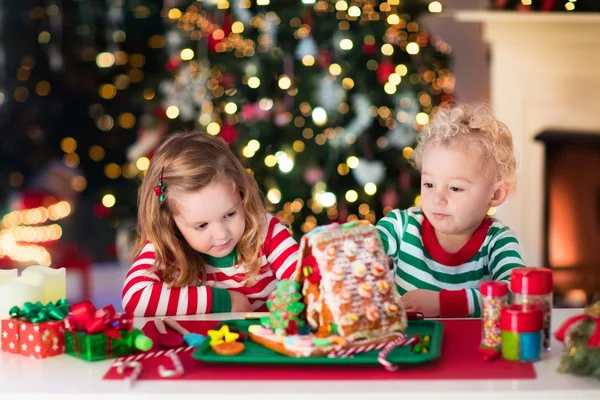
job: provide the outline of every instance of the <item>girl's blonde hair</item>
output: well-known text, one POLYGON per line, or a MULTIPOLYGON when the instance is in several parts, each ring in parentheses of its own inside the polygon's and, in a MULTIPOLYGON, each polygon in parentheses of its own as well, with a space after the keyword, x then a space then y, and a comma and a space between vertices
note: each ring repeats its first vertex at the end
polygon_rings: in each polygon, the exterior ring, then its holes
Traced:
POLYGON ((432 120, 417 137, 417 144, 413 156, 413 161, 416 168, 421 172, 424 152, 430 145, 441 145, 448 148, 452 148, 458 145, 474 145, 481 151, 484 170, 496 182, 505 181, 510 189, 514 189, 516 185, 516 176, 517 162, 515 156, 511 132, 507 126, 493 117, 490 110, 487 106, 481 105, 475 107, 464 104, 449 108, 439 108, 432 120))
POLYGON ((173 218, 177 211, 176 194, 199 190, 216 181, 229 182, 240 192, 245 213, 245 230, 236 246, 238 259, 244 262, 247 282, 255 279, 259 272, 262 240, 262 230, 266 221, 266 211, 260 191, 255 180, 222 140, 205 133, 195 132, 178 132, 168 136, 154 154, 149 168, 139 189, 138 198, 138 237, 132 253, 132 257, 139 255, 146 243, 150 242, 154 245, 156 255, 155 272, 160 271, 163 280, 171 287, 180 287, 196 283, 198 275, 202 273, 202 283, 206 280, 205 263, 200 253, 190 247, 178 229, 173 218), (163 185, 166 185, 162 204, 153 189, 162 175, 163 185))

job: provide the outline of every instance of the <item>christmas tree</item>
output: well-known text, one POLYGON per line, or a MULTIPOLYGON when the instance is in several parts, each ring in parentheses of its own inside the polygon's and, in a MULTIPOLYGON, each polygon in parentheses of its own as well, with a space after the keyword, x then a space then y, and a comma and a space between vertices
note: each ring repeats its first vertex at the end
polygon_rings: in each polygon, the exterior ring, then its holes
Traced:
MULTIPOLYGON (((60 244, 72 241, 101 260, 114 258, 114 230, 124 218, 135 213, 135 199, 140 169, 128 161, 124 150, 137 140, 137 130, 145 99, 135 100, 149 76, 160 74, 162 66, 160 39, 163 29, 160 4, 154 1, 126 1, 121 0, 89 1, 76 0, 56 1, 25 0, 17 2, 0 1, 0 133, 0 218, 5 217, 0 228, 0 255, 12 254, 6 246, 22 240, 10 228, 23 229, 30 225, 39 233, 34 242, 58 250, 60 244), (43 236, 42 218, 20 218, 29 211, 48 213, 50 205, 68 201, 70 216, 62 215, 60 235, 43 236)), ((51 259, 31 251, 20 252, 17 262, 49 264, 51 259)))
POLYGON ((190 127, 222 137, 245 163, 265 194, 268 207, 298 235, 322 224, 364 219, 374 222, 393 208, 418 204, 419 183, 410 164, 415 136, 426 124, 437 106, 453 99, 454 77, 448 68, 451 47, 439 38, 431 36, 419 22, 422 13, 441 12, 441 2, 425 2, 414 0, 305 0, 171 1, 164 2, 166 65, 172 76, 163 78, 155 88, 146 88, 149 108, 145 118, 144 133, 130 149, 132 159, 149 160, 156 144, 167 132, 190 127))

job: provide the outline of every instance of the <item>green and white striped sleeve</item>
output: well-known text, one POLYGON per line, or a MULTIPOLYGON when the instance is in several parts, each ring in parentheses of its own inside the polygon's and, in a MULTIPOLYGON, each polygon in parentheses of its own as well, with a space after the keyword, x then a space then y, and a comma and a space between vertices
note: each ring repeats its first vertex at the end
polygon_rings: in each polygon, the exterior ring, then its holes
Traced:
POLYGON ((525 266, 522 258, 519 244, 514 232, 507 227, 502 227, 495 233, 488 246, 489 271, 492 279, 496 281, 509 281, 512 269, 525 266))
POLYGON ((406 210, 402 210, 394 209, 387 214, 386 216, 379 220, 376 226, 384 248, 386 255, 395 258, 399 257, 399 253, 400 243, 402 239, 403 231, 408 215, 406 210))

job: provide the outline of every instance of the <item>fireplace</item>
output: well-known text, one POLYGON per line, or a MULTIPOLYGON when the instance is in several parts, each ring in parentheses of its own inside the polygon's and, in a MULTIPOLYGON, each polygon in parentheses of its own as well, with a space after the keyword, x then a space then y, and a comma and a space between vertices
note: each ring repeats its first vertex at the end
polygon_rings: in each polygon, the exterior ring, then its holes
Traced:
MULTIPOLYGON (((600 243, 597 236, 593 243, 587 227, 593 220, 597 230, 598 196, 590 189, 586 198, 591 203, 589 215, 579 216, 572 205, 573 215, 581 219, 582 231, 567 217, 571 214, 564 198, 568 192, 576 205, 580 202, 578 189, 569 190, 583 177, 581 168, 577 171, 567 171, 568 165, 595 157, 589 153, 600 128, 600 69, 596 67, 600 62, 600 13, 523 12, 495 11, 463 11, 455 13, 456 20, 471 23, 482 23, 484 39, 490 46, 490 104, 494 115, 511 129, 519 163, 517 189, 497 211, 496 216, 514 230, 520 242, 526 266, 542 267, 551 266, 555 272, 557 305, 562 305, 563 298, 580 300, 569 304, 581 304, 581 300, 590 300, 591 291, 600 289, 596 275, 600 275, 600 269, 593 269, 598 260, 595 250, 600 254, 600 243), (554 161, 546 160, 546 143, 550 143, 550 135, 547 141, 535 140, 540 133, 552 133, 553 137, 574 135, 563 155, 560 151, 556 157, 577 158, 554 171, 554 161), (550 173, 545 166, 557 174, 570 172, 572 178, 564 178, 568 190, 557 190, 548 184, 550 173), (576 241, 561 241, 570 235, 559 236, 550 233, 556 224, 562 224, 562 218, 567 220, 563 229, 576 231, 576 241), (549 215, 552 206, 565 208, 562 213, 549 215), (585 140, 583 148, 574 144, 578 140, 585 140)), ((559 149, 553 142, 549 147, 559 149)))
POLYGON ((545 144, 543 222, 543 264, 554 270, 555 292, 558 303, 584 300, 588 302, 600 295, 600 132, 596 134, 559 130, 549 130, 541 133, 534 138, 545 144))

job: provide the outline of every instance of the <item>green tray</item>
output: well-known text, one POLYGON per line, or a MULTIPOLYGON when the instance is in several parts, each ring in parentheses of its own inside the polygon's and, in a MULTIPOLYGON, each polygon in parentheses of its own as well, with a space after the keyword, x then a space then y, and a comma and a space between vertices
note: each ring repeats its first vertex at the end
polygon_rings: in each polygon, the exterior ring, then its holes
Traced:
MULTIPOLYGON (((208 339, 194 350, 192 357, 206 362, 219 363, 275 364, 316 364, 320 365, 335 364, 351 365, 378 364, 377 358, 378 350, 354 355, 349 358, 306 357, 293 358, 283 355, 255 343, 249 339, 244 342, 245 350, 241 354, 233 356, 226 356, 220 355, 211 350, 208 339)), ((411 346, 399 347, 392 350, 388 355, 387 359, 394 364, 418 364, 431 361, 440 357, 443 333, 443 325, 440 321, 420 320, 409 321, 409 326, 406 333, 409 337, 415 334, 422 336, 429 335, 431 339, 430 350, 426 353, 411 353, 411 346)), ((249 326, 257 324, 258 320, 231 320, 222 322, 218 325, 226 325, 237 328, 242 332, 247 332, 249 326)))

